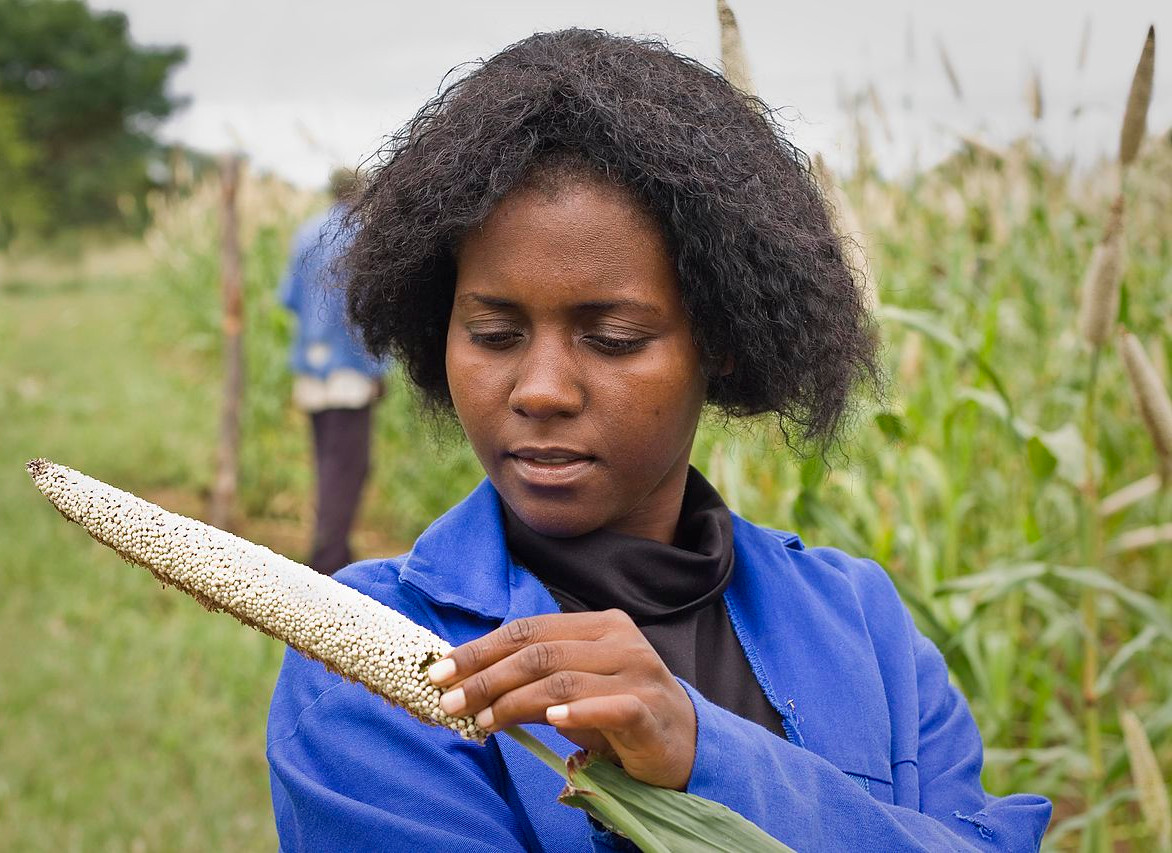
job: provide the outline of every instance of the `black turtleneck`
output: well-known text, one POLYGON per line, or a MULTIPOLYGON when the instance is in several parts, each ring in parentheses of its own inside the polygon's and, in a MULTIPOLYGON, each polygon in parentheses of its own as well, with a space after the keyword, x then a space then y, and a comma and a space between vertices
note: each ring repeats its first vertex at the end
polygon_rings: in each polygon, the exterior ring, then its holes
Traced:
POLYGON ((696 688, 707 699, 784 737, 781 716, 770 704, 752 672, 730 622, 722 595, 732 579, 734 560, 731 514, 718 493, 695 468, 689 468, 681 512, 673 543, 669 545, 647 539, 604 530, 570 538, 547 537, 530 529, 503 503, 507 545, 514 558, 544 584, 564 612, 594 611, 616 607, 628 613, 671 672, 696 688))

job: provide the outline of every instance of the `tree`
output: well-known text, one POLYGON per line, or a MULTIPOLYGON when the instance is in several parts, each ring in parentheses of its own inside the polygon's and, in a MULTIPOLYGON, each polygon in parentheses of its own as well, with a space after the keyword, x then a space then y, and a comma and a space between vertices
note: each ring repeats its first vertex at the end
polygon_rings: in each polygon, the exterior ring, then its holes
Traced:
POLYGON ((35 188, 35 200, 30 203, 27 190, 18 196, 0 192, 0 241, 6 218, 19 229, 50 232, 73 226, 117 223, 138 225, 145 221, 144 195, 153 185, 150 164, 161 157, 161 147, 153 135, 161 122, 185 102, 166 93, 167 77, 187 58, 184 47, 140 47, 131 41, 124 13, 91 11, 81 0, 0 0, 0 179, 12 179, 14 186, 35 188))
POLYGON ((45 210, 29 168, 34 159, 34 149, 24 137, 20 111, 13 100, 0 93, 0 202, 0 248, 5 247, 14 235, 18 221, 34 231, 44 226, 45 210))

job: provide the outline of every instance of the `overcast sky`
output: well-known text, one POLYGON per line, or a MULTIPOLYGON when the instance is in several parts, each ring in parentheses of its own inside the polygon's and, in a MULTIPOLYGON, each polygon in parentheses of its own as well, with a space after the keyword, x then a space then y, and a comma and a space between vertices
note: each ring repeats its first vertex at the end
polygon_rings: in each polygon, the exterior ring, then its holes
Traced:
MULTIPOLYGON (((1046 115, 1035 131, 1053 152, 1087 161, 1114 150, 1127 91, 1148 24, 1155 23, 1158 35, 1156 86, 1148 128, 1166 130, 1172 122, 1172 2, 1165 0, 983 0, 819 0, 729 0, 740 21, 750 64, 761 95, 774 106, 786 108, 794 140, 808 152, 821 151, 839 168, 851 165, 854 149, 843 98, 874 85, 891 134, 889 138, 870 100, 864 112, 885 169, 892 171, 930 162, 954 146, 957 132, 972 133, 992 143, 1004 142, 1032 128, 1025 93, 1031 67, 1040 73, 1046 115), (963 89, 963 102, 953 95, 939 57, 943 44, 963 89), (1089 20, 1085 68, 1079 73, 1076 64, 1089 20)), ((137 42, 187 45, 190 59, 174 78, 173 93, 189 96, 192 104, 165 125, 164 135, 213 152, 242 148, 258 167, 274 170, 304 185, 319 185, 333 163, 357 164, 434 93, 445 73, 458 64, 486 56, 535 31, 576 25, 665 37, 676 49, 715 66, 720 49, 714 0, 599 0, 382 2, 363 0, 94 0, 91 6, 125 11, 137 42)))

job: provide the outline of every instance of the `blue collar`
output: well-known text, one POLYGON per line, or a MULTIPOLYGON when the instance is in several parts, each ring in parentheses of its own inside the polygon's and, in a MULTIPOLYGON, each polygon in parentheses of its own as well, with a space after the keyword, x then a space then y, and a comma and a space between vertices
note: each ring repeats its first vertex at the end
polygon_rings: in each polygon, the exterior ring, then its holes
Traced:
POLYGON ((514 600, 516 588, 522 586, 527 594, 521 596, 532 604, 541 604, 537 612, 556 612, 556 606, 540 584, 535 585, 549 602, 542 602, 531 584, 524 584, 522 575, 536 581, 512 561, 505 543, 504 524, 499 495, 486 477, 462 502, 439 518, 420 536, 400 569, 400 579, 437 603, 453 606, 486 619, 505 620, 518 610, 523 602, 514 600))

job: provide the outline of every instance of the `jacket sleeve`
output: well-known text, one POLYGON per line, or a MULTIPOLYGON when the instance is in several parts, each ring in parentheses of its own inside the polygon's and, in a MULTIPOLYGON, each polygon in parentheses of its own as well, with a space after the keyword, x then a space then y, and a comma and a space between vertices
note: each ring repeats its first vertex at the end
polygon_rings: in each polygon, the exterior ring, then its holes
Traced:
POLYGON ((1050 818, 1051 804, 1039 795, 1017 794, 998 799, 985 794, 981 786, 982 745, 977 727, 961 694, 949 684, 945 662, 936 648, 913 628, 920 727, 918 759, 919 809, 886 804, 870 796, 863 787, 828 761, 708 701, 681 679, 695 706, 698 726, 696 756, 687 791, 726 804, 796 850, 945 851, 976 851, 1014 853, 1038 850, 1050 818))
POLYGON ((281 851, 374 851, 399 850, 484 852, 526 850, 525 834, 500 790, 501 765, 493 747, 486 748, 464 741, 446 730, 424 725, 360 687, 327 673, 323 666, 289 650, 278 680, 269 714, 268 754, 273 804, 281 851))

